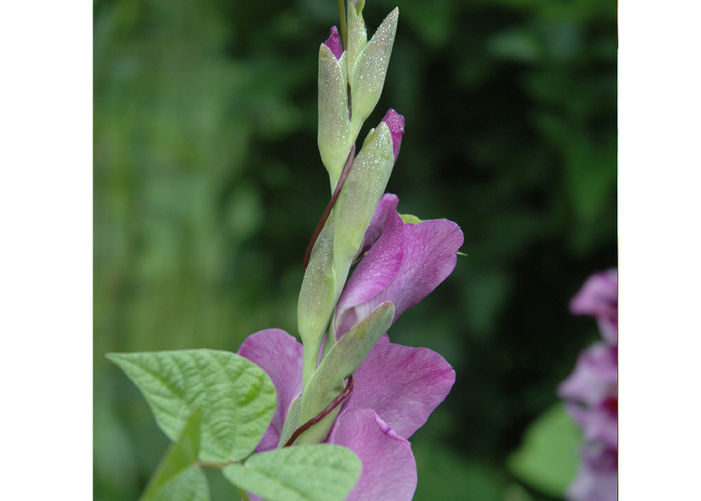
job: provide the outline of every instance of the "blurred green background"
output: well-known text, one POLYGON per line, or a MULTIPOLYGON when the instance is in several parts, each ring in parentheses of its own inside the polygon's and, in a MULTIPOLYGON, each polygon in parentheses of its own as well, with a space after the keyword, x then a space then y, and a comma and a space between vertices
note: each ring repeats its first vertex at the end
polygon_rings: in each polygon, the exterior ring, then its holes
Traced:
MULTIPOLYGON (((490 0, 463 2, 452 0, 368 0, 364 12, 370 34, 394 5, 400 5, 400 23, 383 97, 369 124, 376 124, 390 105, 406 116, 406 135, 388 190, 401 196, 400 210, 426 218, 446 217, 459 223, 465 234, 464 252, 453 275, 428 299, 403 315, 390 332, 394 342, 432 348, 445 356, 457 370, 457 383, 446 401, 412 440, 420 476, 415 500, 559 500, 558 494, 512 473, 508 457, 520 444, 528 425, 556 402, 555 387, 572 370, 577 353, 597 336, 593 321, 568 314, 567 302, 590 273, 616 264, 616 2, 596 0, 490 0)), ((106 352, 208 347, 235 351, 248 334, 271 326, 295 332, 295 312, 305 246, 328 198, 328 182, 316 149, 316 80, 318 47, 339 15, 334 0, 243 1, 97 0, 94 4, 94 488, 95 500, 135 500, 168 444, 136 388, 103 357, 106 352)), ((213 499, 237 499, 233 488, 212 475, 213 499)))

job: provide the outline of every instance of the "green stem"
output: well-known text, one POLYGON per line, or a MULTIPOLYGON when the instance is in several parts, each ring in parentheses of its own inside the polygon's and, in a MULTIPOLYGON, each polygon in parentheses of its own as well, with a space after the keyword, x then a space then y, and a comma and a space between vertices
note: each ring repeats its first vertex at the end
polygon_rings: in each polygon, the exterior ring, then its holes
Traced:
POLYGON ((336 338, 335 331, 334 327, 335 313, 334 314, 329 325, 325 339, 324 345, 322 353, 321 360, 323 361, 326 356, 330 350, 336 343, 336 338))
POLYGON ((222 470, 228 464, 215 462, 207 461, 198 461, 195 463, 199 466, 212 468, 222 470))
POLYGON ((343 45, 344 51, 347 47, 346 19, 345 13, 344 0, 338 0, 338 5, 340 21, 340 25, 341 37, 343 45))
POLYGON ((304 345, 303 358, 303 374, 302 389, 304 390, 311 376, 316 369, 320 350, 320 342, 315 342, 313 343, 308 343, 304 345))

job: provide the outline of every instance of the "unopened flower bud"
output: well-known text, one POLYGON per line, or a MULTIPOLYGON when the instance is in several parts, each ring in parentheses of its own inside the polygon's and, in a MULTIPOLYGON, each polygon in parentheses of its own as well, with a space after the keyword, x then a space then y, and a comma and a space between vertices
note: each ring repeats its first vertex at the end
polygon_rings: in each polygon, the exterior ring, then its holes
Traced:
POLYGON ((337 60, 340 60, 343 52, 343 46, 336 26, 332 26, 330 29, 330 35, 327 40, 324 41, 324 43, 331 51, 337 60))
POLYGON ((389 128, 391 134, 393 145, 393 151, 395 163, 397 159, 401 145, 402 137, 405 131, 404 128, 405 120, 404 116, 396 112, 394 109, 390 108, 387 112, 382 121, 386 123, 389 128))
POLYGON ((318 145, 322 161, 329 174, 332 192, 335 187, 347 158, 354 139, 351 135, 347 95, 347 81, 345 73, 345 55, 336 28, 332 27, 330 36, 320 47, 318 84, 319 88, 318 109, 318 145))
POLYGON ((346 57, 348 70, 348 79, 352 81, 353 70, 360 54, 367 44, 367 30, 363 19, 362 12, 364 5, 364 0, 358 2, 348 1, 347 15, 348 31, 346 43, 347 55, 346 57))
POLYGON ((333 266, 336 278, 337 293, 340 297, 341 289, 346 279, 352 263, 360 251, 364 240, 364 236, 389 179, 394 163, 392 137, 387 123, 381 122, 377 128, 370 131, 359 153, 354 160, 333 211, 335 229, 333 247, 333 266))
POLYGON ((396 7, 382 22, 371 39, 359 54, 355 63, 349 62, 352 68, 348 76, 351 88, 352 118, 351 129, 354 136, 358 133, 364 122, 373 111, 381 95, 394 42, 399 13, 396 7))

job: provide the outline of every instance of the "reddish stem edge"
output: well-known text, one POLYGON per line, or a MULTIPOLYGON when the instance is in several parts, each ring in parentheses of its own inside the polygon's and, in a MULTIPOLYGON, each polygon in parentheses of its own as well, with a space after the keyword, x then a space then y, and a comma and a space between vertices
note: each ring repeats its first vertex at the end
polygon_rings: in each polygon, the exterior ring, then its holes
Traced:
POLYGON ((354 144, 351 149, 345 165, 340 177, 335 188, 332 196, 319 222, 316 227, 306 250, 304 258, 304 268, 306 271, 314 245, 326 222, 337 200, 354 159, 356 146, 354 144))
POLYGON ((300 435, 322 419, 332 411, 339 405, 349 396, 353 389, 353 376, 351 375, 348 379, 345 389, 323 410, 318 414, 306 422, 297 429, 283 447, 291 446, 300 435))

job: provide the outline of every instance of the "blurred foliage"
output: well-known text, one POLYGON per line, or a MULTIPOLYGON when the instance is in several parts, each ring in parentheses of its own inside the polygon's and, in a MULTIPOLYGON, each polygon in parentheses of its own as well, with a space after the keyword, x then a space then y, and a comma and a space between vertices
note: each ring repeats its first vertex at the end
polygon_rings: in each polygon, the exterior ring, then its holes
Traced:
MULTIPOLYGON (((364 15, 372 30, 397 2, 402 14, 384 94, 370 124, 376 123, 390 105, 406 116, 407 130, 389 190, 400 195, 400 211, 426 218, 445 217, 459 222, 465 233, 465 245, 455 273, 426 301, 403 315, 390 332, 394 341, 438 350, 457 368, 457 383, 447 400, 413 439, 420 476, 416 499, 533 501, 553 498, 523 486, 506 471, 506 456, 519 446, 526 425, 555 401, 554 388, 571 371, 577 352, 596 336, 593 324, 569 314, 566 303, 590 272, 616 264, 616 3, 602 0, 474 0, 368 0, 364 15)), ((103 358, 106 352, 206 347, 235 350, 248 333, 274 326, 293 332, 304 248, 328 197, 328 183, 316 149, 316 59, 319 45, 337 19, 336 2, 329 0, 293 0, 285 2, 95 0, 94 11, 94 487, 97 500, 136 499, 167 445, 136 389, 103 358)), ((236 499, 230 487, 210 476, 214 499, 236 499)))
POLYGON ((534 421, 526 432, 522 447, 511 456, 508 461, 509 468, 517 477, 547 493, 554 495, 562 495, 575 478, 579 457, 579 450, 582 439, 582 434, 578 426, 566 412, 562 403, 553 406, 534 421))

